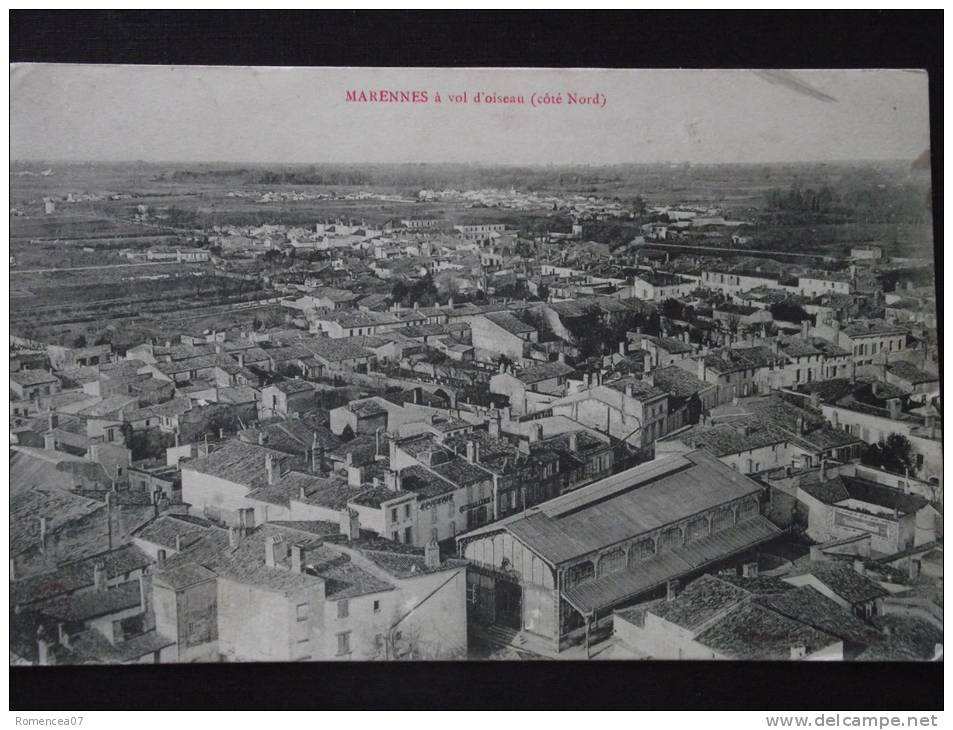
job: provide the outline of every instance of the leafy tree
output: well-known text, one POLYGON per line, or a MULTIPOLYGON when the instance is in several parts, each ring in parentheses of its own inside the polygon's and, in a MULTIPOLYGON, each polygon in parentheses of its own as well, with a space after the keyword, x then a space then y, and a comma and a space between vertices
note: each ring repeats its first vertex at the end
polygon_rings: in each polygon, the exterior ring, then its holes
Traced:
POLYGON ((912 446, 908 438, 901 434, 892 434, 882 443, 877 443, 869 445, 861 456, 861 462, 866 465, 884 469, 889 472, 900 474, 907 470, 914 471, 916 467, 912 446))
POLYGON ((662 302, 661 309, 661 314, 670 319, 683 319, 684 309, 684 305, 676 299, 669 298, 662 302))
POLYGON ((771 305, 770 310, 774 319, 795 323, 799 323, 806 320, 810 320, 812 318, 803 307, 789 301, 783 301, 771 305))
POLYGON ((79 334, 73 341, 72 346, 75 348, 82 348, 87 346, 87 340, 84 334, 79 334))

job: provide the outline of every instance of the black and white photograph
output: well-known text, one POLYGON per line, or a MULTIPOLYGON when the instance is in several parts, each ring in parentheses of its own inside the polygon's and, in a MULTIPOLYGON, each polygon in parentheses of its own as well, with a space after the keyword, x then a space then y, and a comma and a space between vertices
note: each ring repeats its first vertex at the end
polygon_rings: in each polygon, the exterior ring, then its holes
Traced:
POLYGON ((9 353, 10 665, 20 667, 340 662, 659 662, 935 662, 943 660, 943 480, 941 368, 928 74, 917 68, 430 68, 13 63, 10 68, 9 353))

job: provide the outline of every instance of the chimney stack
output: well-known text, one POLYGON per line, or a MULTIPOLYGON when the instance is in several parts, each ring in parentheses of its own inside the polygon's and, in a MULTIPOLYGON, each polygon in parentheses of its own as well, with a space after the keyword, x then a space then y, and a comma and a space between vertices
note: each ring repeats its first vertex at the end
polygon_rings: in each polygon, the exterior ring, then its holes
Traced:
POLYGON ((627 353, 627 342, 624 340, 619 342, 618 351, 620 356, 625 356, 627 353))
POLYGON ((666 586, 666 600, 670 602, 675 600, 678 594, 679 581, 674 579, 667 581, 666 586))
POLYGON ((36 636, 38 651, 38 659, 37 664, 40 666, 49 666, 49 653, 50 645, 45 627, 41 624, 37 630, 36 636))
POLYGON ((790 646, 790 660, 799 660, 805 657, 807 652, 805 644, 798 644, 790 646))
POLYGON ((754 578, 758 576, 758 562, 750 562, 742 565, 742 576, 746 578, 754 578))
POLYGON ((500 415, 497 411, 488 419, 488 432, 491 438, 500 438, 501 426, 501 419, 500 415))
POLYGON ((898 398, 891 398, 887 400, 887 406, 889 414, 890 420, 899 420, 901 416, 901 400, 898 398))
POLYGON ((652 358, 649 352, 646 351, 643 358, 643 369, 644 373, 649 374, 652 370, 652 358))
POLYGON ((705 366, 704 355, 697 360, 697 378, 702 381, 705 381, 705 366))
POLYGON ((921 567, 921 560, 911 558, 908 562, 908 576, 910 581, 913 582, 919 578, 921 567))
POLYGON ((529 443, 537 443, 541 441, 543 437, 543 429, 542 424, 535 422, 530 424, 528 440, 529 443))
POLYGON ((175 537, 175 549, 177 553, 182 551, 182 536, 177 534, 175 537))
POLYGON ((474 463, 475 459, 475 442, 471 440, 466 442, 466 459, 468 463, 474 463))
POLYGON ((41 516, 39 519, 39 540, 42 552, 46 552, 47 548, 47 527, 48 525, 46 517, 41 516))
POLYGON ((435 540, 431 540, 425 547, 425 564, 428 569, 435 569, 440 567, 441 561, 439 546, 435 540))
POLYGON ((304 559, 304 547, 299 544, 293 544, 291 547, 291 571, 295 573, 302 573, 304 566, 303 557, 304 559))
POLYGON ((810 321, 806 319, 801 322, 801 338, 807 339, 809 336, 810 321))
POLYGON ((265 551, 265 563, 267 567, 276 567, 276 547, 281 541, 281 537, 277 535, 272 536, 266 536, 264 543, 265 551))
POLYGON ((165 565, 166 559, 166 550, 162 549, 157 549, 157 566, 162 569, 165 565))
POLYGON ((264 445, 265 441, 265 436, 264 434, 260 429, 257 436, 257 441, 258 445, 264 445))
POLYGON ((864 563, 860 558, 853 560, 853 568, 856 573, 862 576, 866 574, 864 563))
POLYGON ((360 536, 360 525, 358 512, 348 507, 340 512, 340 523, 341 533, 350 541, 358 540, 360 536))
POLYGON ((106 577, 105 574, 105 565, 101 562, 96 562, 93 567, 93 585, 96 590, 104 590, 106 577))
POLYGON ((827 459, 822 457, 820 464, 820 468, 819 472, 821 482, 827 481, 827 474, 826 469, 827 463, 827 459))
POLYGON ((146 579, 144 574, 140 574, 139 579, 140 607, 140 609, 144 614, 147 610, 147 600, 146 579))
POLYGON ((268 485, 273 485, 275 481, 274 459, 272 454, 265 454, 265 466, 267 481, 268 485))
POLYGON ((313 435, 313 439, 310 451, 310 459, 313 473, 321 476, 325 475, 324 452, 324 448, 323 444, 319 442, 316 430, 313 435))
POLYGON ((238 547, 239 541, 238 529, 233 526, 228 528, 229 546, 232 550, 238 547))

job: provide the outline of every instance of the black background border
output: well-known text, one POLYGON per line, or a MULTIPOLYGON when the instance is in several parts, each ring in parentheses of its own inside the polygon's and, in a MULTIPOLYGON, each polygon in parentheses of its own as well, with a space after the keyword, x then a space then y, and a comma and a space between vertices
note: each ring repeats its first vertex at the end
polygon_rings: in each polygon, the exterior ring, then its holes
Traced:
MULTIPOLYGON (((942 11, 784 12, 492 12, 350 11, 322 12, 10 11, 10 62, 355 66, 484 66, 646 68, 926 68, 929 74, 935 241, 942 242, 942 11)), ((158 666, 11 668, 10 707, 17 710, 342 709, 571 709, 902 710, 942 709, 942 663, 550 662, 519 663, 239 664, 158 666)), ((942 272, 942 247, 936 243, 937 271, 942 272)))

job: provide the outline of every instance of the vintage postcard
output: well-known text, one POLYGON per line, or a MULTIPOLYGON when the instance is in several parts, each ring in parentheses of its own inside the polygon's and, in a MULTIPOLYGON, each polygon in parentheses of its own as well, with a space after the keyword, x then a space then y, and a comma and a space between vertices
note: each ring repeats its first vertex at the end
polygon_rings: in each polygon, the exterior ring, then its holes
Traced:
POLYGON ((16 64, 11 69, 10 273, 10 660, 13 665, 441 660, 936 660, 942 658, 943 509, 940 388, 927 73, 911 70, 694 70, 311 68, 16 64))

